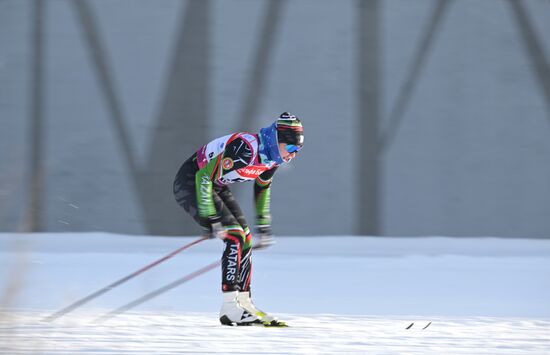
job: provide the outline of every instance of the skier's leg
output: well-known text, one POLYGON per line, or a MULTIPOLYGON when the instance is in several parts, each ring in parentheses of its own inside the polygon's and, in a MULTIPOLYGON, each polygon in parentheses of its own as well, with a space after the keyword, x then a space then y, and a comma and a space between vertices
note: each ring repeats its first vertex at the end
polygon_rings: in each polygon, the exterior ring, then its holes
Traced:
MULTIPOLYGON (((222 291, 237 291, 240 287, 240 277, 242 270, 241 264, 244 259, 245 270, 249 270, 250 261, 250 236, 245 233, 248 229, 244 215, 228 187, 213 186, 213 202, 218 213, 222 218, 222 225, 227 229, 227 236, 224 241, 226 245, 222 258, 222 291)), ((174 183, 174 195, 176 200, 193 219, 200 225, 204 227, 208 227, 206 222, 198 216, 198 203, 196 195, 195 179, 195 175, 198 169, 195 160, 197 156, 193 155, 181 167, 176 176, 174 183)), ((247 276, 251 273, 246 272, 247 276)))
POLYGON ((274 326, 283 327, 287 324, 274 317, 258 309, 252 301, 251 296, 250 287, 252 271, 252 237, 243 213, 229 188, 225 187, 216 189, 216 193, 233 217, 226 222, 237 220, 245 235, 244 243, 242 248, 241 255, 240 268, 238 280, 238 287, 237 300, 238 304, 248 312, 260 318, 265 326, 274 326))
POLYGON ((231 325, 235 324, 239 325, 264 324, 258 317, 241 306, 238 301, 238 297, 240 288, 240 282, 239 278, 241 274, 243 263, 243 249, 246 244, 246 236, 244 230, 235 216, 224 202, 221 196, 232 195, 227 187, 214 187, 213 197, 214 203, 218 212, 222 218, 222 224, 225 228, 227 233, 224 241, 226 245, 222 258, 222 281, 223 301, 220 313, 220 322, 225 325, 231 325))
MULTIPOLYGON (((231 193, 227 187, 221 187, 215 186, 213 190, 213 201, 219 216, 222 216, 222 224, 227 231, 227 236, 224 240, 226 246, 222 258, 222 291, 237 291, 239 288, 239 275, 241 271, 241 263, 243 251, 243 246, 246 240, 246 236, 243 228, 240 224, 238 219, 233 215, 220 196, 221 192, 234 209, 237 201, 229 199, 231 193)), ((174 195, 176 200, 184 209, 200 226, 207 227, 207 222, 199 217, 198 212, 198 203, 196 195, 195 181, 196 165, 192 157, 183 164, 178 173, 174 182, 174 195)), ((242 221, 245 217, 240 217, 242 221)))
POLYGON ((238 287, 239 291, 249 291, 252 271, 252 261, 251 257, 252 253, 252 237, 247 223, 244 214, 229 188, 225 187, 217 190, 216 192, 233 217, 232 221, 236 220, 240 226, 244 233, 244 242, 241 249, 240 267, 238 277, 238 287))

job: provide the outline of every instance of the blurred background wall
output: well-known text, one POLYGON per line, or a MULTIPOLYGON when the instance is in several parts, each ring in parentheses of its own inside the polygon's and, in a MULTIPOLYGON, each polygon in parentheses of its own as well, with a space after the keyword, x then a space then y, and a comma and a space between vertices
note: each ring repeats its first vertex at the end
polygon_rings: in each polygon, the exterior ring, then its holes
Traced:
MULTIPOLYGON (((550 0, 448 0, 338 0, 114 0, 1 0, 0 5, 0 231, 101 231, 162 235, 196 235, 200 231, 172 198, 172 180, 181 163, 203 144, 216 137, 238 130, 256 131, 283 111, 292 111, 304 121, 307 144, 294 162, 278 170, 271 195, 276 235, 432 235, 548 238, 550 227, 550 0)), ((252 183, 233 187, 252 224, 252 183)))

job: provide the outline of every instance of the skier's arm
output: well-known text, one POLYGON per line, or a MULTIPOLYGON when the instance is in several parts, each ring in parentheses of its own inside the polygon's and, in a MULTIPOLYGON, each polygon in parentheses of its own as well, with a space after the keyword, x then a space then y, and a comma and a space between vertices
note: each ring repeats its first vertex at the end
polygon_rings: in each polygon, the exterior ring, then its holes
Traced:
POLYGON ((202 168, 198 170, 195 176, 195 183, 199 217, 205 219, 210 219, 215 218, 217 214, 213 200, 212 193, 212 181, 215 180, 219 173, 219 168, 221 159, 221 155, 213 159, 206 165, 202 168))
POLYGON ((264 172, 256 178, 254 186, 254 190, 256 213, 256 225, 261 226, 268 226, 271 224, 270 203, 271 186, 272 180, 274 174, 278 167, 275 167, 271 169, 264 172))

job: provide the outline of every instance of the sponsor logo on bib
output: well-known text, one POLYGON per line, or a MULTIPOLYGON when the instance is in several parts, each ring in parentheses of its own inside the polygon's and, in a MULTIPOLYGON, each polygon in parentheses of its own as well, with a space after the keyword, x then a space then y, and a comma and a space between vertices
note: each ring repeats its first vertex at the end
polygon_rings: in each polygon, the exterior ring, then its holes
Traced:
POLYGON ((238 170, 237 171, 241 176, 249 178, 255 178, 261 174, 269 168, 266 167, 245 167, 238 170))

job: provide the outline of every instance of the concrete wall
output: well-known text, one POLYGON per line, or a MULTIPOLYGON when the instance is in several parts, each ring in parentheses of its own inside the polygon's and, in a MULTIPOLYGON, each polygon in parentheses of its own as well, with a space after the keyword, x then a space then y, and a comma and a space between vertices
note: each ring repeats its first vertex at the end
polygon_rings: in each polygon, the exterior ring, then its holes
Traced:
MULTIPOLYGON (((332 235, 337 234, 491 236, 545 238, 550 236, 550 1, 534 0, 441 1, 429 0, 350 1, 288 0, 122 0, 118 1, 0 0, 0 231, 105 231, 142 234, 193 235, 200 231, 173 200, 170 184, 180 164, 204 142, 236 130, 256 131, 286 109, 303 118, 307 145, 294 162, 278 171, 273 187, 272 206, 275 233, 289 235, 332 235)), ((253 222, 251 183, 233 187, 249 218, 253 222)))

